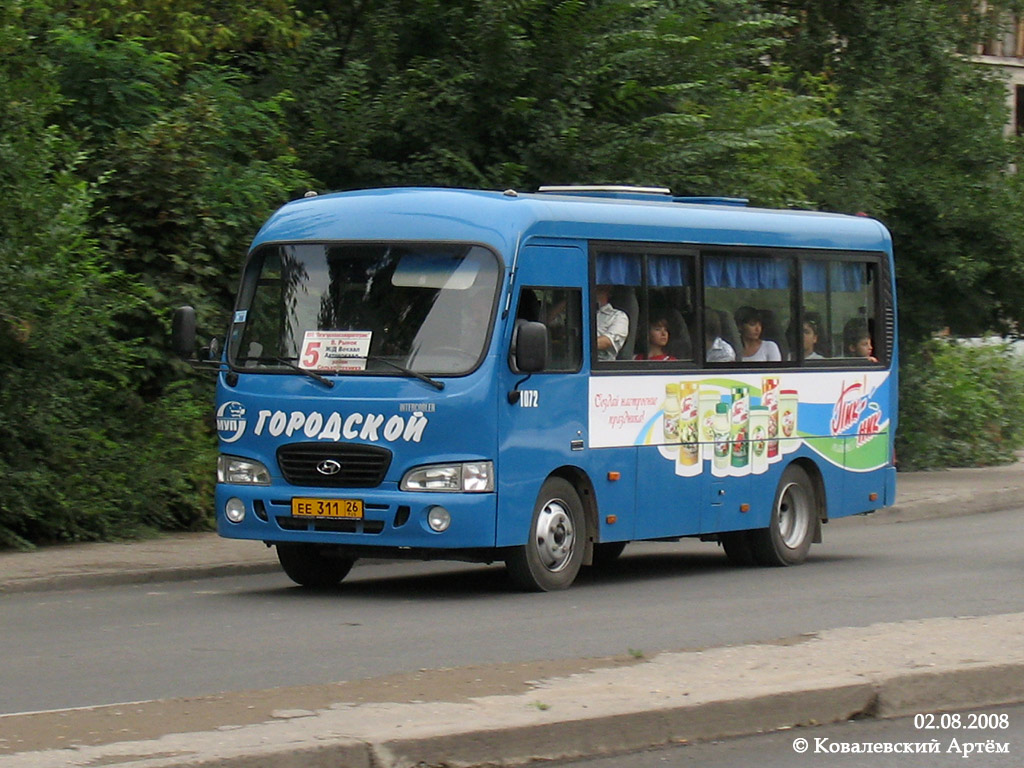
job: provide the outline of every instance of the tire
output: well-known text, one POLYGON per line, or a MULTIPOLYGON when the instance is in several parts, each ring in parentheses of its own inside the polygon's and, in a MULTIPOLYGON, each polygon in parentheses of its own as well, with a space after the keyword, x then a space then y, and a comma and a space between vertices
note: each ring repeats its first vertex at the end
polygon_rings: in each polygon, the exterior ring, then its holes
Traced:
POLYGON ((511 550, 506 559, 506 568, 515 585, 527 591, 556 591, 570 587, 578 575, 583 560, 586 536, 586 524, 582 503, 573 485, 562 478, 552 477, 544 482, 534 507, 526 543, 511 550))
POLYGON ((309 588, 327 588, 335 586, 345 578, 353 566, 355 559, 331 555, 329 548, 310 544, 278 543, 276 547, 279 561, 286 575, 298 585, 309 588))
POLYGON ((786 566, 800 564, 805 560, 814 537, 818 522, 820 506, 815 488, 806 471, 796 465, 791 465, 783 472, 774 498, 769 527, 749 532, 750 540, 756 562, 764 566, 786 566))
POLYGON ((730 563, 736 566, 748 567, 756 564, 749 531, 737 531, 719 535, 719 540, 730 563))
POLYGON ((607 542, 605 543, 597 543, 593 545, 592 567, 601 568, 609 566, 616 561, 625 549, 627 542, 607 542))

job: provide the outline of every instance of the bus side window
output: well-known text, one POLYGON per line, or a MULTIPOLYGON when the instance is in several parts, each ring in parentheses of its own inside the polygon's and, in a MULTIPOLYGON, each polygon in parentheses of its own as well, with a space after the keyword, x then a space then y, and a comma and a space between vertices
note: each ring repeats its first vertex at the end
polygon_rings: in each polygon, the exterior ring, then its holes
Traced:
POLYGON ((549 358, 545 372, 567 372, 579 370, 582 363, 582 328, 581 293, 579 289, 532 287, 522 289, 515 320, 542 322, 547 326, 549 335, 549 358))
MULTIPOLYGON (((878 307, 876 294, 878 270, 877 263, 855 260, 831 262, 809 260, 803 263, 803 284, 804 318, 816 321, 818 344, 815 351, 823 357, 857 359, 872 363, 886 358, 885 339, 875 337, 880 325, 876 318, 878 307)), ((810 356, 805 352, 805 359, 818 359, 810 356)))
POLYGON ((723 336, 732 334, 734 327, 739 337, 724 339, 734 347, 738 362, 763 363, 781 362, 788 359, 789 345, 785 331, 793 311, 796 286, 793 258, 738 252, 709 252, 704 259, 705 302, 707 306, 724 309, 728 315, 723 317, 723 336), (728 329, 724 324, 726 319, 730 320, 728 329))

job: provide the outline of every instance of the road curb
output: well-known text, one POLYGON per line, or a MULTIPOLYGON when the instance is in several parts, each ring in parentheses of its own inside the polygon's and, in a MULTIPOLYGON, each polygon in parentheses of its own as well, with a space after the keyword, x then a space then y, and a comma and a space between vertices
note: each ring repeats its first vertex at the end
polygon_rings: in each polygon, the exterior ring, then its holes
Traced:
MULTIPOLYGON (((132 742, 78 750, 57 750, 0 757, 0 768, 79 768, 108 764, 126 768, 388 768, 521 766, 538 761, 599 758, 669 745, 698 742, 840 722, 855 718, 888 718, 960 708, 976 708, 1024 701, 1024 662, 908 674, 863 683, 780 691, 753 697, 717 700, 698 704, 503 727, 479 727, 408 738, 359 739, 339 734, 280 738, 269 744, 267 734, 252 733, 255 739, 237 741, 214 734, 180 734, 148 742, 132 742)), ((929 740, 934 734, 922 732, 907 740, 929 740)))
POLYGON ((84 571, 72 573, 51 574, 35 577, 17 578, 0 582, 0 595, 7 594, 54 591, 168 582, 178 582, 210 578, 278 573, 281 569, 276 560, 272 562, 257 562, 229 563, 160 567, 141 566, 133 569, 118 571, 84 571))
POLYGON ((501 760, 503 765, 524 765, 533 761, 592 758, 637 751, 654 747, 732 737, 772 731, 808 724, 843 721, 865 711, 874 701, 876 694, 873 685, 865 683, 831 688, 818 688, 712 702, 699 705, 637 711, 588 719, 562 721, 509 729, 487 730, 429 739, 390 740, 373 746, 375 765, 398 768, 426 765, 440 765, 463 768, 492 765, 501 760))
MULTIPOLYGON (((274 720, 246 726, 227 726, 201 733, 175 733, 148 740, 0 756, 0 768, 81 768, 110 765, 128 768, 407 768, 442 765, 451 768, 524 765, 536 761, 601 757, 666 745, 709 740, 843 721, 852 718, 883 718, 985 707, 1024 701, 1024 649, 1016 642, 1024 631, 1024 613, 995 616, 920 620, 825 631, 780 642, 661 654, 638 666, 598 669, 540 682, 530 692, 477 697, 468 701, 401 701, 359 704, 339 703, 318 712, 280 712, 274 720)), ((908 730, 908 741, 928 742, 953 736, 974 737, 970 732, 908 730)), ((793 738, 813 737, 813 731, 797 731, 793 738)))
POLYGON ((938 672, 924 671, 919 673, 896 675, 878 682, 876 707, 872 714, 880 718, 888 718, 919 714, 937 710, 966 709, 1024 701, 1024 663, 997 663, 979 666, 972 666, 938 672))
MULTIPOLYGON (((963 491, 932 500, 922 500, 902 505, 898 503, 892 507, 884 508, 863 517, 868 523, 898 523, 992 513, 1007 510, 1021 505, 1022 488, 1014 486, 985 490, 963 491)), ((836 521, 856 520, 857 516, 840 519, 836 521)))

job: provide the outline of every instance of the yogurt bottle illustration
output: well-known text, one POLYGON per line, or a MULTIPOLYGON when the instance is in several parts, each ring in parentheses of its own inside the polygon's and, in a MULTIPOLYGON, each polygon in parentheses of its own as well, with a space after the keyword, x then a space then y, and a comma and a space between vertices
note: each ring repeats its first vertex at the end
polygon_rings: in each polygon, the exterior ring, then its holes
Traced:
POLYGON ((751 471, 756 474, 764 472, 767 468, 768 460, 769 428, 769 409, 763 405, 751 407, 749 418, 749 446, 751 471))
POLYGON ((665 443, 669 444, 670 449, 677 449, 680 438, 680 415, 679 384, 667 384, 665 388, 665 400, 663 406, 663 435, 665 443))
POLYGON ((762 394, 761 403, 767 410, 768 415, 767 426, 768 437, 767 450, 767 457, 769 461, 776 458, 779 453, 778 435, 779 431, 779 379, 774 377, 764 377, 762 381, 762 394))
POLYGON ((730 422, 731 444, 731 466, 735 468, 744 468, 748 466, 749 458, 748 428, 749 414, 749 387, 734 387, 730 422))
POLYGON ((681 442, 679 454, 679 463, 683 465, 694 465, 700 460, 700 437, 698 419, 698 388, 696 384, 684 382, 679 385, 679 403, 680 407, 679 428, 679 438, 681 442))
MULTIPOLYGON (((779 428, 781 437, 787 439, 797 438, 798 425, 798 395, 796 390, 789 389, 779 391, 779 428)), ((796 446, 790 443, 783 447, 787 452, 796 446)))
POLYGON ((698 400, 699 422, 702 460, 712 460, 714 455, 714 443, 715 439, 714 426, 717 405, 719 404, 720 398, 717 392, 705 388, 700 391, 698 400))
POLYGON ((716 470, 727 470, 730 461, 731 432, 730 427, 729 404, 724 402, 718 402, 715 407, 715 412, 713 423, 714 445, 713 465, 716 470))

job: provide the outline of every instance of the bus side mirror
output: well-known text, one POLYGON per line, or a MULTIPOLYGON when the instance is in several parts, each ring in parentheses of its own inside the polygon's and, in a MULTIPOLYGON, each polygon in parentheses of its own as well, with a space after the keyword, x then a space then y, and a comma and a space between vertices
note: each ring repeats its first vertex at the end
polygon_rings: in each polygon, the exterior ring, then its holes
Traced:
POLYGON ((546 367, 548 352, 548 329, 543 323, 527 321, 519 324, 516 334, 515 363, 517 371, 525 373, 532 373, 543 371, 546 367))
POLYGON ((196 336, 196 314, 194 308, 190 306, 183 306, 175 310, 172 321, 171 345, 174 352, 182 358, 189 359, 195 356, 196 336))

